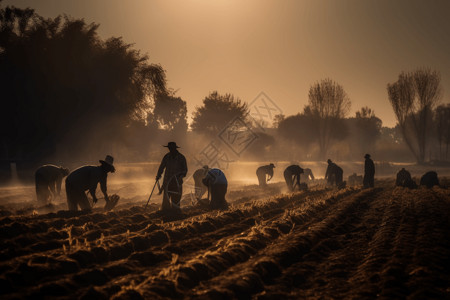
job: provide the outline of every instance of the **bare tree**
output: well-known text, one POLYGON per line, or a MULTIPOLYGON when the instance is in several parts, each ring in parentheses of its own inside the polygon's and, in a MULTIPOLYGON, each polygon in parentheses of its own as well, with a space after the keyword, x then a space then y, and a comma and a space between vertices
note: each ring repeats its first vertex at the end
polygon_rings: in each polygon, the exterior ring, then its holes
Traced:
POLYGON ((429 140, 428 136, 429 134, 433 109, 439 101, 441 93, 440 84, 440 74, 436 71, 432 71, 429 69, 417 69, 416 71, 407 73, 402 71, 397 81, 387 85, 388 95, 398 122, 402 132, 403 137, 407 145, 419 163, 423 163, 425 159, 426 149, 429 140))
POLYGON ((317 136, 320 152, 320 156, 323 160, 326 156, 327 152, 335 128, 339 127, 339 124, 349 111, 351 104, 346 93, 341 85, 328 78, 311 85, 309 92, 309 102, 307 108, 305 108, 305 114, 310 113, 316 119, 318 136, 317 136))
POLYGON ((448 159, 448 150, 450 142, 450 104, 445 105, 441 105, 436 108, 434 116, 435 116, 434 121, 437 135, 437 139, 439 144, 439 149, 440 159, 448 159), (445 157, 442 153, 442 147, 444 143, 446 147, 445 150, 445 157))

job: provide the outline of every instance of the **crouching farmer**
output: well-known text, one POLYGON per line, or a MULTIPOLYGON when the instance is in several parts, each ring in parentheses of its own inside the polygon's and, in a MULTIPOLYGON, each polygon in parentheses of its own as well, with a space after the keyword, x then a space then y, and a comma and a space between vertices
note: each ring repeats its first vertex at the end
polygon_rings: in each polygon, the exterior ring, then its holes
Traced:
POLYGON ((62 179, 69 174, 69 169, 53 165, 45 165, 38 168, 35 173, 35 180, 37 199, 40 204, 45 204, 50 203, 52 199, 60 196, 61 187, 62 179))
POLYGON ((205 185, 209 188, 211 196, 210 209, 227 209, 228 205, 225 199, 225 197, 227 190, 227 180, 225 175, 220 169, 214 168, 208 171, 205 177, 202 181, 205 185))
POLYGON ((70 173, 66 179, 66 189, 68 208, 72 211, 77 211, 79 205, 82 210, 90 210, 92 209, 85 192, 89 190, 95 204, 98 200, 95 193, 98 183, 100 183, 100 187, 105 199, 106 205, 105 207, 110 206, 109 204, 110 200, 107 193, 107 176, 109 172, 115 172, 115 168, 113 165, 113 157, 107 155, 105 160, 98 160, 102 164, 99 166, 84 166, 77 169, 70 173))

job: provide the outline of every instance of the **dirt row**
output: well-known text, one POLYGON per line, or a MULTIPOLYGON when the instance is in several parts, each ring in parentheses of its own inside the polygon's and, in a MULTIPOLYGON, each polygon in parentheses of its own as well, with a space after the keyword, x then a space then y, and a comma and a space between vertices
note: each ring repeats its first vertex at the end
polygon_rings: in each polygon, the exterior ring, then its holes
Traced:
POLYGON ((25 297, 39 298, 51 295, 63 298, 174 298, 254 298, 258 299, 301 298, 410 298, 414 299, 450 297, 450 272, 443 266, 450 265, 450 192, 442 188, 411 190, 393 187, 387 182, 379 182, 376 189, 347 188, 340 190, 318 187, 306 191, 269 197, 264 195, 275 195, 280 189, 234 192, 232 205, 227 211, 211 211, 202 207, 188 207, 182 215, 167 217, 155 211, 144 211, 142 206, 131 206, 107 213, 96 212, 88 214, 63 212, 30 216, 10 215, 0 219, 0 235, 4 242, 0 247, 0 290, 4 298, 25 297))

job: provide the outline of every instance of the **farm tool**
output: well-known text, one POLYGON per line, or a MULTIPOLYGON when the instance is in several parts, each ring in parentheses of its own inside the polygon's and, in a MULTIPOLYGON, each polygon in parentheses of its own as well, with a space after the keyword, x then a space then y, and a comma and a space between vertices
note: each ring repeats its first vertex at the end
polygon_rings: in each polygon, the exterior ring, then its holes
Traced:
POLYGON ((156 180, 151 192, 151 193, 148 199, 144 209, 146 209, 151 198, 153 193, 156 186, 157 184, 160 191, 161 193, 161 189, 159 184, 159 180, 160 179, 156 180))

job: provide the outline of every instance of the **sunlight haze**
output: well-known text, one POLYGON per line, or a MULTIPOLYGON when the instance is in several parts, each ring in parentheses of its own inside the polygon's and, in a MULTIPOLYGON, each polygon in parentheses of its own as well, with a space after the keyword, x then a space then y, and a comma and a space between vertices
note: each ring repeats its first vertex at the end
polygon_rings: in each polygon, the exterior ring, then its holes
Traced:
POLYGON ((98 32, 103 39, 121 36, 125 42, 132 44, 143 53, 148 53, 151 62, 160 64, 167 72, 168 86, 177 91, 177 95, 187 102, 189 121, 193 111, 211 91, 217 90, 221 93, 231 93, 249 103, 263 90, 279 106, 285 115, 292 115, 302 111, 308 100, 308 90, 313 83, 328 77, 341 84, 352 102, 351 117, 363 106, 370 106, 382 120, 384 126, 394 126, 396 122, 387 96, 386 85, 395 81, 401 71, 410 71, 420 67, 430 67, 441 72, 443 92, 442 102, 449 102, 450 78, 450 36, 449 1, 265 1, 120 1, 116 0, 76 1, 39 0, 29 1, 2 1, 3 6, 14 5, 20 8, 31 7, 39 14, 46 17, 54 17, 65 14, 75 18, 84 18, 86 22, 100 24, 98 32))

